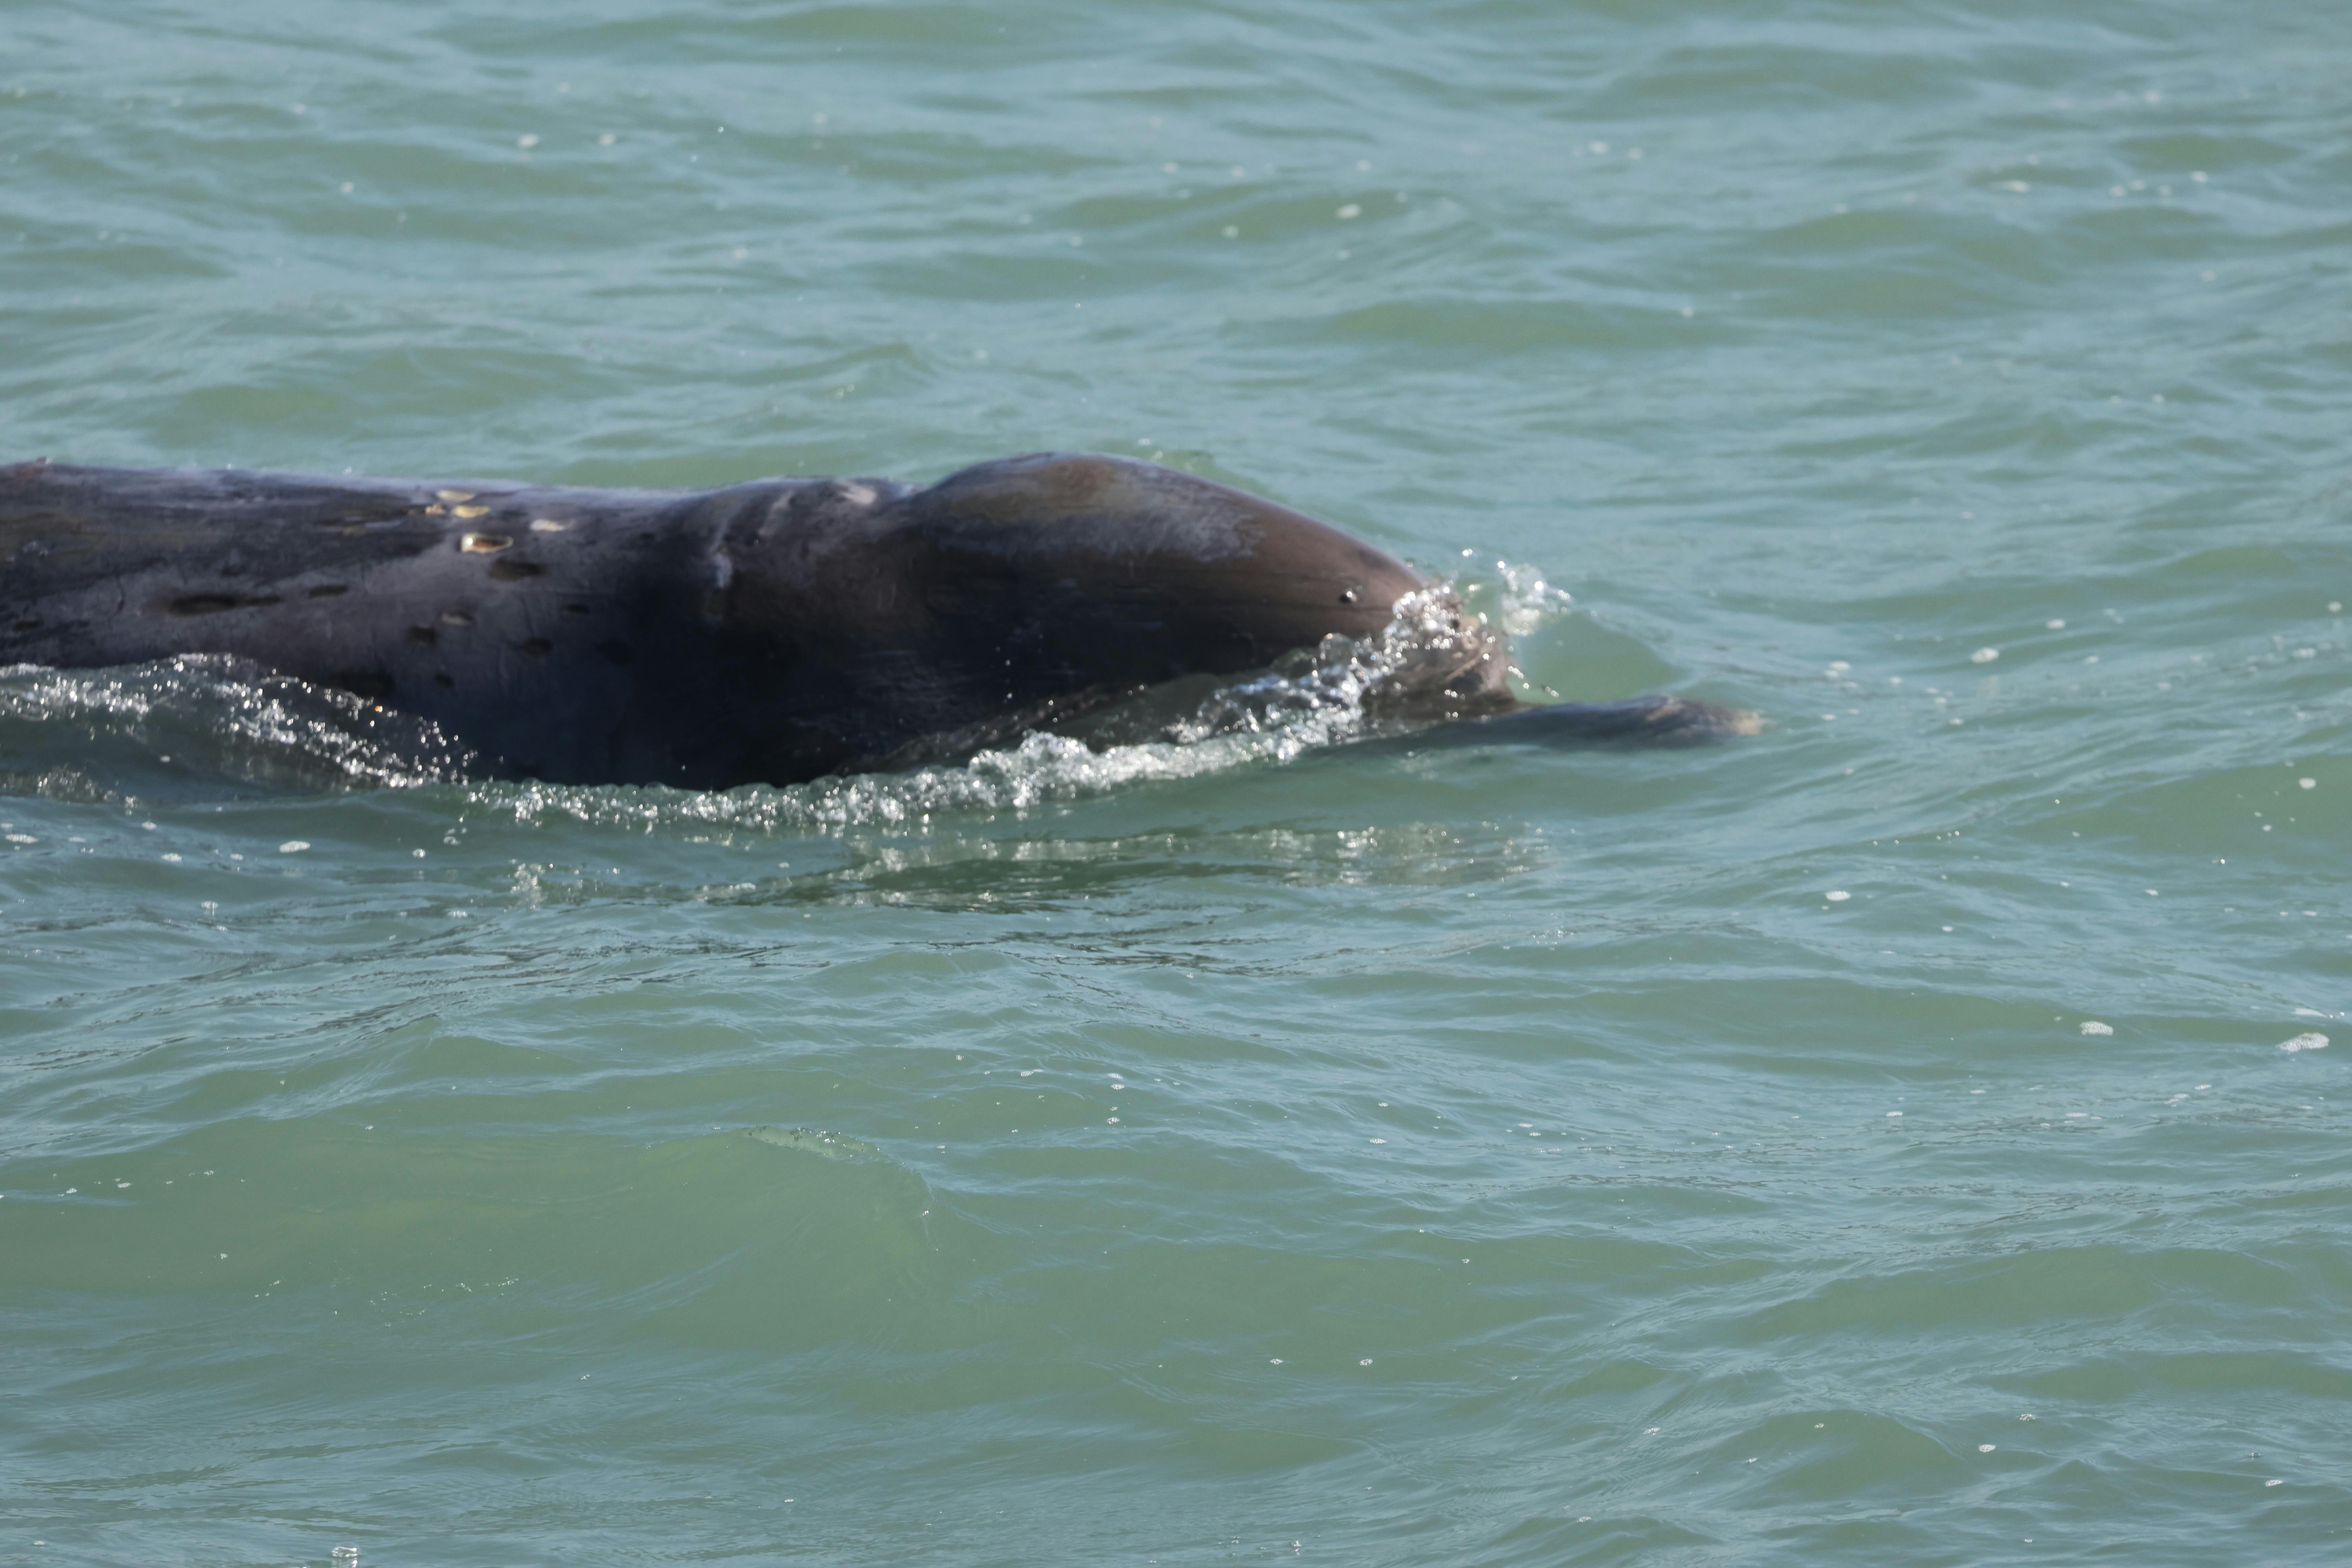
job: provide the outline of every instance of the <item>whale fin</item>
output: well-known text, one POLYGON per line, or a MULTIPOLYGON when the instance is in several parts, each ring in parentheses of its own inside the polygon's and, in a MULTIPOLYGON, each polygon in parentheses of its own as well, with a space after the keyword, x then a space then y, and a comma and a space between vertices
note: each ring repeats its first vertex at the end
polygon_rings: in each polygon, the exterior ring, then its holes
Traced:
POLYGON ((1415 732, 1409 740, 1414 745, 1470 746, 1502 744, 1559 746, 1610 743, 1696 744, 1761 733, 1765 721, 1752 711, 1685 697, 1660 694, 1601 703, 1528 704, 1500 714, 1463 720, 1415 732))

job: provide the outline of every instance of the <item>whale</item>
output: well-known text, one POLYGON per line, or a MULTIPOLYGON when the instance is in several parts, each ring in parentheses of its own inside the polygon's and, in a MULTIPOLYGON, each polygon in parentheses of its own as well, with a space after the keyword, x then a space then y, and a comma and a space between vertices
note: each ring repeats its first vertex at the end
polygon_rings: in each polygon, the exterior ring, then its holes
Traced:
POLYGON ((1382 715, 1402 725, 1483 720, 1496 739, 1691 740, 1752 731, 1753 716, 1675 696, 1610 704, 1523 704, 1511 692, 1504 637, 1402 560, 1339 529, 1249 492, 1150 462, 1090 454, 1040 453, 981 463, 919 489, 884 479, 772 479, 696 491, 598 489, 483 480, 401 480, 227 469, 139 469, 31 461, 0 468, 0 664, 85 669, 221 654, 425 721, 470 753, 467 772, 499 778, 721 789, 956 760, 1099 711, 1186 678, 1240 676, 1315 648, 1381 638, 1410 607, 1416 629, 1376 693, 1382 715))

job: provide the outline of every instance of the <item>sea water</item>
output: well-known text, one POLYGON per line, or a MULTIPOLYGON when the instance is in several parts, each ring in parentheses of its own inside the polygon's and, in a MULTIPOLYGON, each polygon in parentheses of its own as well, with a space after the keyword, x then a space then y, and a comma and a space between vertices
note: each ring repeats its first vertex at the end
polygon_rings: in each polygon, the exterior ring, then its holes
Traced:
POLYGON ((0 458, 663 487, 824 472, 929 480, 976 459, 1044 447, 1121 452, 1246 486, 1405 554, 1510 628, 1529 692, 1595 700, 1670 689, 1759 710, 1767 733, 1698 751, 1367 743, 1337 714, 1106 750, 1047 737, 955 767, 715 795, 453 781, 326 694, 207 667, 0 673, 0 1561, 41 1564, 646 1564, 2332 1563, 2352 1555, 2352 1297, 2345 1058, 2352 1054, 2352 40, 2338 4, 1974 0, 1276 0, 968 5, 845 0, 180 5, 13 4, 0 50, 0 458))

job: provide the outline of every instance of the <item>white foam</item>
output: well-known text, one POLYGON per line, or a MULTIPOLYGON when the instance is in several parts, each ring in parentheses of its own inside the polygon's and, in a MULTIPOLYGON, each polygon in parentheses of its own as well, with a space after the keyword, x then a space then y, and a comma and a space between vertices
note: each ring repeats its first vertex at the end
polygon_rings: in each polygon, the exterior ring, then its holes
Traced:
POLYGON ((1161 739, 1095 747, 1076 738, 1033 732, 1011 746, 982 752, 959 764, 933 764, 898 773, 849 775, 784 787, 750 786, 724 792, 677 792, 520 783, 469 785, 470 801, 529 824, 556 817, 645 828, 717 825, 774 832, 826 832, 856 827, 918 826, 931 813, 1017 811, 1121 791, 1142 784, 1186 780, 1251 765, 1285 762, 1373 731, 1381 722, 1366 710, 1369 700, 1426 677, 1433 664, 1450 668, 1460 649, 1459 605, 1450 591, 1440 587, 1406 596, 1382 633, 1360 642, 1336 637, 1272 673, 1218 689, 1189 716, 1163 726, 1161 739))
POLYGON ((2282 1052, 2295 1053, 2326 1048, 2330 1043, 2327 1035, 2315 1032, 2307 1032, 2280 1043, 2278 1047, 2282 1052))
POLYGON ((2080 1034, 2085 1037, 2108 1037, 2114 1035, 2115 1031, 2112 1026, 2097 1020, 2084 1020, 2080 1026, 2080 1034))
POLYGON ((1569 614, 1572 606, 1572 595, 1549 584, 1539 569, 1498 559, 1495 564, 1500 582, 1500 611, 1497 617, 1504 630, 1513 637, 1528 637, 1548 622, 1569 614))

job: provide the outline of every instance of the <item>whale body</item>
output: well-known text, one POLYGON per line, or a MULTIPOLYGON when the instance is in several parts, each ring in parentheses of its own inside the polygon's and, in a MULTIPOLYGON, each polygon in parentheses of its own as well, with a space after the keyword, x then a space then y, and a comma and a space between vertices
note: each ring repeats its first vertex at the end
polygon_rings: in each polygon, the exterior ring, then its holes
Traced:
MULTIPOLYGON (((1515 710, 1502 639, 1398 559, 1335 528, 1249 493, 1157 465, 1112 457, 1041 454, 980 464, 919 489, 885 479, 773 479, 703 491, 650 491, 470 481, 404 481, 230 470, 128 470, 34 462, 0 469, 0 662, 83 668, 221 653, 425 719, 476 753, 475 770, 498 776, 706 788, 781 783, 963 755, 1183 677, 1248 672, 1329 637, 1374 637, 1409 595, 1435 594, 1439 618, 1396 695, 1426 719, 1496 716, 1515 710)), ((1709 705, 1652 699, 1591 709, 1595 734, 1738 729, 1709 705)))

